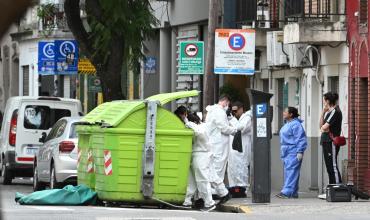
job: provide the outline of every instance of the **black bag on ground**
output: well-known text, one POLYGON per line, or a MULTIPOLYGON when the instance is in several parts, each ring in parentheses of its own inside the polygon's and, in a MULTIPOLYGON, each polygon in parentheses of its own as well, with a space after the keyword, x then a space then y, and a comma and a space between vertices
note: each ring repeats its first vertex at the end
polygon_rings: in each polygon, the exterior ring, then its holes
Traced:
POLYGON ((329 184, 326 189, 326 200, 329 202, 351 202, 352 197, 350 188, 346 185, 342 184, 329 184))
POLYGON ((241 153, 243 152, 242 146, 242 142, 241 131, 238 131, 234 136, 233 142, 232 145, 232 149, 237 151, 241 153))
POLYGON ((229 192, 232 196, 232 198, 245 198, 246 196, 246 188, 244 187, 235 186, 237 187, 233 187, 229 188, 229 192))

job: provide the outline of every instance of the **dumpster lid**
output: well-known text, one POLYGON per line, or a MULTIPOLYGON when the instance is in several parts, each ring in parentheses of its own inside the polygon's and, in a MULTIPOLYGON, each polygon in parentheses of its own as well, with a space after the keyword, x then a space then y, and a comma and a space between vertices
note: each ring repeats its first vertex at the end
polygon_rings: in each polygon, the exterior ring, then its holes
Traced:
POLYGON ((169 93, 158 94, 147 98, 146 100, 149 101, 159 101, 160 103, 160 105, 164 105, 170 102, 178 99, 190 97, 197 96, 199 95, 199 91, 195 90, 190 90, 192 91, 185 91, 169 93))
POLYGON ((111 102, 107 102, 100 105, 93 110, 81 119, 81 122, 86 122, 92 124, 96 124, 107 127, 114 127, 116 126, 133 112, 145 107, 145 103, 142 101, 113 101, 111 102))

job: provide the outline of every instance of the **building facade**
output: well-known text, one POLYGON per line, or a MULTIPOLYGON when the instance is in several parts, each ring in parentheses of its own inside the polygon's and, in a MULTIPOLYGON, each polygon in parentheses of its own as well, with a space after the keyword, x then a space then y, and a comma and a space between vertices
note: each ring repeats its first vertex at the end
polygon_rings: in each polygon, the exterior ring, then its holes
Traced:
POLYGON ((370 123, 369 112, 370 107, 369 100, 370 96, 369 65, 369 51, 368 46, 370 42, 369 29, 369 18, 368 14, 369 8, 368 0, 347 0, 348 38, 350 62, 349 68, 350 70, 349 85, 350 92, 348 105, 349 107, 349 156, 349 179, 362 190, 370 193, 370 146, 369 144, 370 132, 369 121, 370 123))
MULTIPOLYGON (((279 190, 283 182, 283 167, 280 157, 279 131, 284 123, 282 113, 285 107, 292 106, 299 108, 309 142, 309 146, 305 154, 301 172, 300 190, 304 192, 311 191, 323 191, 328 181, 320 144, 319 117, 322 107, 322 97, 325 92, 332 91, 338 92, 340 97, 339 104, 343 114, 343 135, 348 137, 349 124, 348 119, 348 108, 349 96, 348 92, 349 62, 349 54, 347 42, 345 0, 229 0, 222 2, 220 10, 219 28, 251 28, 256 30, 255 72, 254 76, 219 75, 218 88, 228 85, 235 89, 240 94, 240 98, 248 107, 249 103, 246 93, 246 88, 252 88, 274 94, 270 104, 274 109, 274 115, 272 124, 273 132, 271 155, 272 161, 272 190, 279 190)), ((177 75, 178 44, 182 40, 197 40, 204 41, 207 46, 208 0, 198 1, 154 1, 154 8, 161 24, 157 29, 157 34, 155 39, 146 43, 147 55, 155 57, 159 67, 156 74, 143 74, 142 86, 145 98, 152 93, 175 91, 192 88, 202 90, 203 76, 177 75), (148 82, 158 82, 154 85, 148 82)), ((343 146, 340 153, 338 164, 346 181, 347 177, 348 148, 343 146)), ((203 110, 201 98, 190 101, 195 110, 203 110)))

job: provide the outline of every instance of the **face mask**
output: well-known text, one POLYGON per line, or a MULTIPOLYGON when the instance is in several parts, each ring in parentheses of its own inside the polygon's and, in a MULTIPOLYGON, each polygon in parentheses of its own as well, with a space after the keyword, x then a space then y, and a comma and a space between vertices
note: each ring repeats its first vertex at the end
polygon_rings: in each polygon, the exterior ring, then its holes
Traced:
POLYGON ((227 106, 225 106, 224 109, 226 111, 230 108, 227 106))

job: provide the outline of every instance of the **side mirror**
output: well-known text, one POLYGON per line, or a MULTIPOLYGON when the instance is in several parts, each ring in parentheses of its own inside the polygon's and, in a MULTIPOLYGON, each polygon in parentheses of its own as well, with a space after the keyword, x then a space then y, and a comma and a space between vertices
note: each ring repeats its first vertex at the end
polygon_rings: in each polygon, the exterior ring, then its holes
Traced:
POLYGON ((44 143, 45 143, 46 137, 47 136, 45 131, 44 133, 43 131, 41 138, 39 138, 39 142, 44 143))

